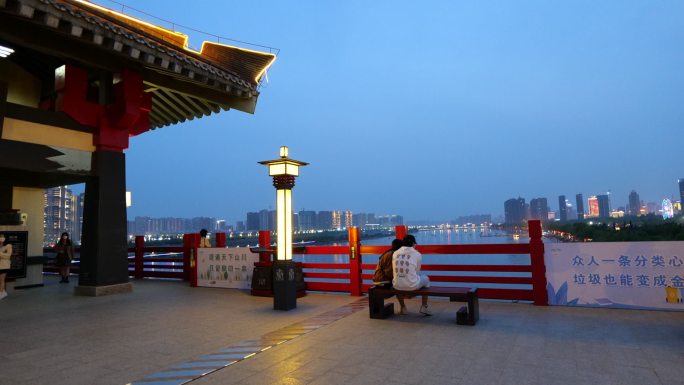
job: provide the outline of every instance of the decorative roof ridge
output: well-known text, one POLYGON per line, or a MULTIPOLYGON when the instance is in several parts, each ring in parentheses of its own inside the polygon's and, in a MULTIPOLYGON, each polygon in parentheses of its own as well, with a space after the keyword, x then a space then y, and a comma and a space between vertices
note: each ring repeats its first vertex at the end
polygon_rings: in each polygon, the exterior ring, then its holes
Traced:
POLYGON ((116 34, 161 53, 168 55, 177 60, 194 66, 237 85, 243 87, 251 93, 256 95, 256 81, 254 84, 244 79, 234 72, 224 68, 220 64, 203 57, 194 51, 179 47, 152 34, 130 25, 122 25, 123 21, 99 11, 80 1, 76 2, 72 0, 37 0, 41 3, 51 6, 60 12, 67 13, 88 23, 110 31, 116 34))

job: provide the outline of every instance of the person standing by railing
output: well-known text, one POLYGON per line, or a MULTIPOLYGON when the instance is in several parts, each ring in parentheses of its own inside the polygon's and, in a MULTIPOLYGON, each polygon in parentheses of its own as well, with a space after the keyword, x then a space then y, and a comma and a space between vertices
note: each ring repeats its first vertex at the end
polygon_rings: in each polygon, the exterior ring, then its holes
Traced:
POLYGON ((0 300, 7 297, 5 278, 11 267, 12 244, 5 244, 6 240, 4 234, 0 234, 0 300))
POLYGON ((57 253, 56 260, 56 265, 59 269, 60 274, 62 278, 59 283, 69 283, 69 276, 70 266, 74 258, 74 248, 72 243, 67 232, 63 232, 61 236, 55 247, 57 253))
POLYGON ((200 232, 200 243, 199 247, 202 248, 211 248, 212 246, 208 236, 208 231, 205 229, 201 229, 200 232))
MULTIPOLYGON (((394 277, 392 282, 394 289, 405 291, 414 291, 424 287, 429 287, 430 282, 428 276, 420 273, 422 258, 422 254, 415 249, 416 241, 414 236, 409 234, 403 238, 403 246, 394 253, 392 259, 392 265, 394 272, 394 277)), ((422 305, 419 312, 427 316, 432 315, 428 307, 428 296, 422 295, 422 305)), ((405 314, 407 309, 403 305, 399 314, 405 314)))

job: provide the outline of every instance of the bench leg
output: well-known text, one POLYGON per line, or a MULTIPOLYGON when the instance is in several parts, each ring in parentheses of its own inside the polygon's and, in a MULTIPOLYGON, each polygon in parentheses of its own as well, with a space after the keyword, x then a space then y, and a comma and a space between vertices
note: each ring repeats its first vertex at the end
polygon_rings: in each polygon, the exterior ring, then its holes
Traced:
POLYGON ((462 325, 475 325, 479 319, 479 301, 477 295, 477 289, 474 289, 467 293, 467 308, 464 306, 460 308, 457 312, 457 324, 462 325))
POLYGON ((380 295, 375 294, 374 288, 369 288, 369 314, 370 318, 375 319, 383 319, 387 318, 394 313, 394 303, 384 304, 384 297, 380 295))

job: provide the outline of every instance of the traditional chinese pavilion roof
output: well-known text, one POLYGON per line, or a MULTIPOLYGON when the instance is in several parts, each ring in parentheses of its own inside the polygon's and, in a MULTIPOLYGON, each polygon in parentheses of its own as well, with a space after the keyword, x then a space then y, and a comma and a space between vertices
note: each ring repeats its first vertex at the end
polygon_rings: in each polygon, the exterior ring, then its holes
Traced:
POLYGON ((275 59, 275 55, 227 45, 205 42, 199 52, 188 48, 186 35, 169 30, 83 0, 0 0, 0 40, 15 46, 19 46, 72 63, 117 72, 124 68, 133 68, 142 74, 147 92, 152 93, 151 129, 199 117, 232 108, 250 113, 254 113, 259 92, 258 87, 260 79, 275 59))

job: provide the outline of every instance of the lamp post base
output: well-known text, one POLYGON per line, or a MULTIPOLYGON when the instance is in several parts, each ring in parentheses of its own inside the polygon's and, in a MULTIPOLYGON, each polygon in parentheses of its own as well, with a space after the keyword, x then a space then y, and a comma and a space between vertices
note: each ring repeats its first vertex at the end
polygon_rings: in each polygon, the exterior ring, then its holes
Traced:
POLYGON ((297 288, 297 284, 295 270, 295 261, 283 261, 277 260, 273 262, 273 278, 274 310, 282 310, 286 311, 296 308, 297 288))

